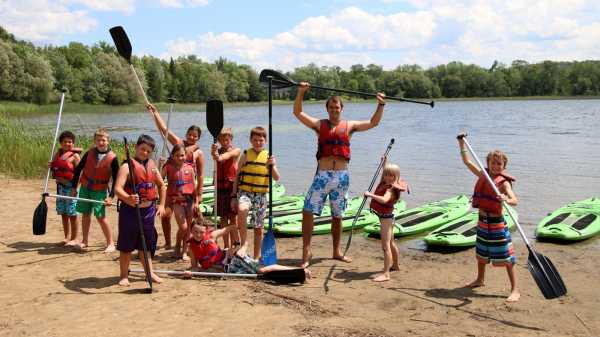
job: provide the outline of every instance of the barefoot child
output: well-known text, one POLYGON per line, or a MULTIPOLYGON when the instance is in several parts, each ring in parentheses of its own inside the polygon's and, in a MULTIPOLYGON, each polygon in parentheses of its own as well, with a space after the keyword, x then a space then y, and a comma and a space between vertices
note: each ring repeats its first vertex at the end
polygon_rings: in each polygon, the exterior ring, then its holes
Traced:
POLYGON ((390 280, 390 270, 399 270, 399 252, 394 240, 393 228, 394 218, 393 212, 395 203, 399 200, 401 192, 407 191, 407 184, 400 178, 400 168, 394 164, 388 164, 384 166, 381 180, 374 193, 366 191, 363 196, 372 198, 370 206, 371 211, 379 217, 381 234, 381 243, 384 254, 384 262, 383 273, 373 276, 373 281, 377 282, 381 282, 390 280))
MULTIPOLYGON (((240 149, 232 145, 233 134, 231 128, 223 128, 217 139, 220 145, 213 144, 211 148, 211 154, 213 158, 217 163, 217 208, 216 213, 220 218, 219 228, 224 228, 230 225, 236 225, 237 211, 231 207, 232 192, 233 184, 237 175, 237 163, 241 153, 240 149)), ((224 246, 226 249, 230 247, 230 242, 239 241, 238 232, 235 230, 223 236, 224 246)))
POLYGON ((130 181, 129 167, 126 161, 118 171, 115 187, 115 193, 121 202, 119 211, 118 226, 119 230, 118 235, 117 248, 120 252, 119 258, 120 266, 120 280, 118 284, 122 286, 129 286, 128 274, 132 251, 138 249, 139 258, 145 268, 149 268, 152 280, 157 283, 163 281, 153 272, 152 259, 156 250, 157 234, 154 224, 155 215, 161 216, 164 211, 164 202, 166 195, 164 183, 159 171, 154 162, 149 158, 155 146, 154 140, 150 136, 141 135, 138 139, 135 149, 135 153, 131 161, 134 173, 134 181, 130 181), (148 258, 149 266, 144 266, 143 249, 135 204, 139 205, 146 244, 149 254, 148 258), (161 204, 156 207, 156 199, 161 200, 161 204), (134 194, 133 185, 135 184, 137 194, 134 194))
MULTIPOLYGON (((107 204, 111 204, 114 196, 114 187, 119 166, 117 157, 115 153, 111 151, 109 144, 110 139, 109 135, 105 129, 100 128, 94 134, 94 147, 84 154, 74 173, 72 184, 73 188, 72 192, 72 196, 76 196, 76 189, 80 180, 81 174, 81 185, 78 196, 84 198, 103 201, 107 204), (107 189, 112 178, 112 187, 108 196, 107 189)), ((100 225, 106 240, 106 246, 105 253, 115 252, 115 247, 111 228, 106 220, 105 205, 86 202, 77 202, 76 211, 82 214, 82 229, 83 237, 82 242, 78 244, 81 249, 85 249, 89 244, 89 235, 91 223, 91 217, 92 211, 100 225)))
POLYGON ((486 264, 491 262, 493 266, 505 266, 507 271, 511 286, 511 293, 507 299, 508 302, 514 302, 519 300, 520 294, 517 288, 514 266, 515 259, 510 232, 507 227, 502 212, 502 201, 513 206, 517 205, 518 200, 512 189, 512 183, 516 180, 505 171, 509 159, 503 152, 498 150, 491 152, 487 155, 487 171, 502 195, 496 196, 492 188, 487 181, 482 171, 469 159, 463 138, 459 135, 458 139, 461 155, 463 162, 472 173, 478 177, 473 196, 472 206, 479 209, 479 221, 477 231, 476 255, 477 259, 477 279, 466 286, 472 288, 484 286, 484 281, 486 264))
MULTIPOLYGON (((60 134, 59 138, 60 148, 55 155, 49 166, 52 172, 52 177, 56 180, 57 186, 57 194, 64 196, 71 196, 73 188, 71 181, 74 177, 75 167, 79 165, 80 159, 81 148, 74 148, 75 136, 71 131, 65 131, 60 134)), ((78 221, 76 209, 76 200, 56 199, 56 208, 57 214, 61 216, 64 234, 63 245, 72 246, 77 244, 76 240, 78 233, 78 221)))
POLYGON ((175 253, 177 257, 189 262, 187 252, 187 242, 189 238, 189 229, 193 219, 194 205, 197 205, 198 196, 195 187, 195 171, 192 165, 185 161, 186 152, 183 144, 176 144, 173 148, 169 159, 162 169, 162 175, 167 177, 168 184, 166 205, 173 210, 179 228, 176 236, 175 253))
POLYGON ((267 196, 269 189, 269 166, 272 166, 272 172, 273 180, 279 180, 280 177, 277 168, 274 156, 270 156, 267 150, 264 149, 267 135, 264 128, 258 126, 251 129, 250 138, 251 147, 245 150, 241 156, 238 164, 239 170, 237 177, 232 189, 232 208, 237 210, 238 215, 237 220, 242 246, 246 250, 247 242, 247 231, 246 226, 248 213, 250 212, 250 222, 254 229, 254 258, 258 260, 260 257, 263 233, 263 222, 265 217, 267 205, 267 196))

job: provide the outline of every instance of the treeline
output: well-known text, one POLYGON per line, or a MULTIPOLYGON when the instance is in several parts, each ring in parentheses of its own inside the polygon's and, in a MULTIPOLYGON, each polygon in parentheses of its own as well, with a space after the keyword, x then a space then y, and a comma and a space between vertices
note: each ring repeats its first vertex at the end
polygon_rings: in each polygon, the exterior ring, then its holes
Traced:
MULTIPOLYGON (((286 74, 297 81, 304 80, 318 85, 370 92, 383 91, 390 95, 416 98, 461 97, 556 96, 600 95, 600 61, 564 62, 547 61, 531 64, 517 59, 509 66, 496 62, 490 69, 454 62, 426 69, 416 65, 402 65, 392 70, 385 70, 379 65, 354 65, 348 71, 337 67, 321 67, 311 63, 286 74)), ((58 89, 67 88, 70 101, 94 104, 127 104, 140 101, 141 97, 128 65, 117 53, 111 43, 100 42, 90 47, 74 41, 66 46, 51 46, 37 47, 28 42, 18 40, 0 26, 0 100, 23 101, 41 104, 56 99, 58 89)), ((134 64, 146 89, 150 100, 154 102, 165 101, 167 97, 176 97, 180 102, 195 103, 214 98, 232 102, 266 100, 265 88, 258 82, 258 72, 248 65, 240 65, 222 58, 212 63, 206 62, 192 55, 167 61, 152 56, 134 57, 134 64)), ((293 99, 295 93, 293 89, 276 92, 276 99, 293 99)), ((327 92, 313 90, 308 92, 307 98, 323 99, 327 97, 327 92)))

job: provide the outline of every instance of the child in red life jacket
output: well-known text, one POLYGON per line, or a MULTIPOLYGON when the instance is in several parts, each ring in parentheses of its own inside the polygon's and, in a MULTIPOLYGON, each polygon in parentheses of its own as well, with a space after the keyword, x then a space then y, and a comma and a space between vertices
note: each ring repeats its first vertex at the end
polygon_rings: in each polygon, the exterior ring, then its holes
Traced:
POLYGON ((175 253, 178 258, 182 258, 185 262, 190 260, 187 254, 187 242, 189 238, 189 231, 194 215, 194 209, 198 204, 198 196, 196 193, 195 183, 196 175, 193 165, 185 161, 186 152, 183 144, 176 144, 172 149, 170 158, 162 169, 162 175, 167 177, 167 196, 166 205, 173 210, 177 224, 179 228, 176 237, 175 253))
MULTIPOLYGON (((232 209, 231 204, 233 184, 237 175, 237 163, 241 153, 240 149, 232 145, 233 135, 231 128, 223 128, 217 139, 219 143, 220 147, 216 144, 212 144, 211 151, 212 158, 217 162, 217 214, 220 218, 219 228, 224 228, 230 225, 236 225, 237 209, 232 209)), ((223 237, 224 245, 225 249, 230 247, 230 242, 239 241, 238 231, 233 231, 223 237)))
POLYGON ((503 152, 498 150, 491 152, 487 155, 487 171, 502 195, 497 196, 487 181, 482 171, 469 159, 463 138, 459 135, 458 140, 463 162, 472 173, 478 177, 472 201, 472 206, 479 209, 479 221, 477 231, 476 253, 477 261, 477 279, 465 286, 472 288, 484 286, 485 271, 486 265, 491 262, 493 266, 505 266, 508 274, 511 286, 511 292, 506 301, 514 302, 519 300, 520 296, 517 286, 514 267, 515 259, 511 236, 504 219, 503 214, 502 201, 512 206, 517 205, 518 200, 512 189, 512 183, 516 180, 505 171, 509 159, 503 152))
MULTIPOLYGON (((75 136, 71 131, 64 131, 59 135, 60 148, 55 155, 49 165, 52 172, 52 177, 56 180, 57 186, 57 195, 72 196, 73 187, 71 184, 75 170, 81 160, 80 156, 81 148, 74 148, 75 136)), ((56 199, 56 208, 57 214, 61 216, 64 234, 63 245, 71 246, 78 245, 76 240, 78 233, 78 221, 76 209, 76 200, 56 199)))
POLYGON ((135 154, 132 159, 134 181, 130 181, 130 168, 126 161, 119 169, 115 186, 115 192, 121 203, 118 221, 118 233, 117 248, 120 252, 119 260, 120 264, 120 279, 118 284, 122 286, 129 286, 128 274, 132 251, 138 249, 140 260, 144 265, 143 249, 136 208, 136 204, 139 206, 142 220, 142 224, 147 248, 150 255, 148 257, 149 265, 144 267, 149 269, 153 281, 159 284, 162 280, 153 272, 152 259, 156 250, 157 232, 154 226, 155 215, 161 216, 164 212, 164 201, 166 197, 166 190, 160 172, 150 157, 155 147, 155 142, 150 136, 141 135, 138 139, 135 149, 135 154), (161 204, 156 206, 157 200, 161 200, 161 204))
MULTIPOLYGON (((72 196, 76 196, 76 190, 81 178, 81 186, 78 193, 79 198, 83 198, 104 201, 106 205, 110 205, 114 196, 114 186, 119 167, 116 153, 112 152, 109 145, 110 139, 108 132, 104 129, 100 128, 94 134, 94 142, 95 146, 85 153, 80 162, 75 169, 74 175, 71 183, 73 187, 72 196), (112 179, 112 187, 108 195, 109 184, 112 179)), ((106 240, 106 246, 105 253, 115 252, 114 241, 112 235, 112 230, 106 219, 105 205, 79 201, 76 208, 77 213, 82 213, 82 231, 83 237, 82 241, 78 246, 82 249, 87 248, 89 241, 89 235, 91 223, 91 217, 92 211, 100 225, 106 240)))
POLYGON ((377 282, 381 282, 390 280, 390 270, 399 270, 399 252, 394 240, 393 228, 394 220, 394 205, 400 198, 401 192, 407 191, 407 184, 400 178, 400 168, 394 164, 388 164, 384 166, 381 180, 374 193, 367 191, 363 195, 371 198, 370 210, 379 217, 381 234, 381 243, 384 254, 384 265, 382 274, 373 275, 373 281, 377 282))

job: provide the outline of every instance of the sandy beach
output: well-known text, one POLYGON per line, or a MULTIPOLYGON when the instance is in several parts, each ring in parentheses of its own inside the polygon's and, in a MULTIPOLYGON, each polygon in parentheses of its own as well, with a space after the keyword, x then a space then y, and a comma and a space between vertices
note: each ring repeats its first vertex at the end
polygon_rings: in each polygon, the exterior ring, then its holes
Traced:
MULTIPOLYGON (((165 276, 152 295, 142 294, 147 283, 139 276, 132 276, 132 287, 118 287, 118 253, 103 254, 104 242, 98 223, 92 221, 91 246, 87 253, 56 245, 62 240, 62 227, 55 213, 53 200, 48 200, 49 209, 46 235, 33 237, 31 228, 32 214, 39 201, 39 194, 43 184, 41 180, 16 180, 3 177, 0 181, 0 300, 0 336, 201 336, 413 336, 600 336, 600 292, 593 288, 600 278, 597 259, 600 259, 600 249, 592 242, 567 245, 536 243, 536 248, 553 260, 570 291, 566 297, 554 300, 544 300, 526 268, 527 250, 520 240, 514 240, 517 251, 517 275, 521 291, 521 301, 509 304, 504 302, 509 286, 504 268, 488 268, 486 287, 473 290, 460 288, 475 277, 474 250, 469 250, 448 254, 401 248, 401 270, 392 274, 392 281, 374 284, 368 277, 382 268, 382 256, 378 241, 355 234, 350 252, 354 260, 351 265, 331 260, 331 236, 315 236, 313 246, 313 279, 304 285, 280 286, 252 280, 192 279, 184 280, 165 276)), ((299 264, 301 238, 282 238, 276 242, 281 264, 299 264)), ((159 250, 155 262, 156 269, 183 269, 188 265, 174 259, 171 251, 159 250)), ((116 211, 112 209, 107 212, 116 237, 116 211)), ((157 220, 161 247, 163 242, 157 220)))

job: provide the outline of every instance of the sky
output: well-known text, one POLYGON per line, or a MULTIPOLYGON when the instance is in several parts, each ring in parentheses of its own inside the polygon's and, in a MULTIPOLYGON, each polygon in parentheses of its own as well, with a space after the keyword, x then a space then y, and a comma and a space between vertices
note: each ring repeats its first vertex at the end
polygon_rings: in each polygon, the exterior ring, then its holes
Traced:
POLYGON ((564 61, 600 59, 600 1, 574 0, 458 0, 452 1, 430 0, 331 0, 327 1, 245 0, 0 0, 0 25, 20 39, 28 40, 37 45, 63 45, 75 40, 90 45, 100 41, 112 42, 108 30, 112 26, 123 25, 132 43, 134 54, 168 58, 194 54, 208 62, 223 57, 236 62, 251 65, 256 69, 271 68, 289 70, 312 63, 322 66, 339 66, 347 70, 353 64, 378 64, 389 70, 403 64, 416 64, 426 67, 457 61, 490 67, 495 60, 508 64, 518 58, 532 63, 545 60, 564 61))

